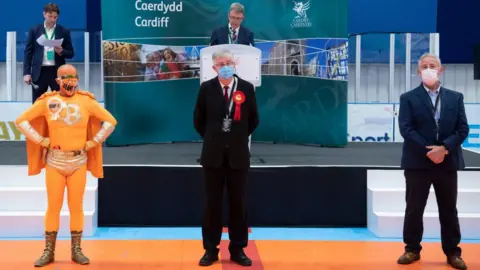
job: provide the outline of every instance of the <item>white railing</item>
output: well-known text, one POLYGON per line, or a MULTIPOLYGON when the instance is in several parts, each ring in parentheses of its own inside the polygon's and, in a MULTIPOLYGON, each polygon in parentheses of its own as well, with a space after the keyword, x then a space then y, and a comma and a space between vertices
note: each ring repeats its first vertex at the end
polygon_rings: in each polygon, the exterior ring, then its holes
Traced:
POLYGON ((85 86, 89 86, 90 84, 90 48, 90 36, 88 32, 85 32, 84 37, 84 46, 85 50, 84 55, 84 78, 83 78, 85 86))
MULTIPOLYGON (((353 103, 397 103, 399 98, 400 94, 413 88, 419 84, 419 79, 416 73, 417 66, 415 63, 416 59, 412 59, 412 36, 417 34, 407 33, 403 34, 385 34, 389 41, 388 63, 362 63, 362 42, 363 35, 358 35, 349 40, 357 44, 349 48, 356 51, 355 58, 349 66, 349 89, 348 102, 353 103), (396 36, 405 35, 405 51, 396 50, 396 36), (404 62, 395 61, 397 55, 405 53, 404 62)), ((0 81, 0 101, 31 101, 31 88, 23 82, 23 72, 22 63, 17 61, 17 32, 7 32, 7 38, 6 63, 0 63, 0 80, 5 75, 5 83, 0 81)), ((464 93, 466 103, 480 103, 480 82, 473 80, 473 64, 447 64, 445 71, 441 79, 444 86, 455 90, 464 93)), ((103 48, 99 47, 100 62, 90 62, 90 36, 87 31, 84 35, 84 62, 71 63, 77 67, 81 77, 81 87, 94 93, 99 99, 103 101, 103 48)), ((439 54, 439 33, 429 34, 428 48, 424 51, 439 54)))
MULTIPOLYGON (((6 75, 6 85, 0 85, 0 101, 31 101, 31 87, 27 85, 23 82, 23 63, 19 62, 16 55, 17 49, 17 32, 7 32, 6 57, 6 63, 0 63, 0 72, 4 72, 6 75)), ((76 66, 80 76, 80 87, 92 91, 101 100, 103 100, 103 69, 99 68, 104 66, 99 63, 90 63, 90 33, 85 31, 84 35, 84 58, 83 62, 74 62, 73 65, 76 66)))
POLYGON ((17 59, 16 54, 16 32, 7 32, 6 56, 6 92, 6 101, 12 101, 12 94, 16 89, 16 60, 17 59))

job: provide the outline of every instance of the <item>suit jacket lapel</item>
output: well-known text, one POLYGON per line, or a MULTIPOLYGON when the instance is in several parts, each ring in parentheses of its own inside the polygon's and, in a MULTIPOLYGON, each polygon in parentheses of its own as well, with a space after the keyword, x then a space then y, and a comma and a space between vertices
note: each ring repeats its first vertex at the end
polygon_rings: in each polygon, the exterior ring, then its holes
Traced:
MULTIPOLYGON (((236 33, 237 35, 237 44, 240 44, 240 41, 244 34, 244 30, 243 27, 240 26, 238 32, 236 33)), ((228 25, 227 25, 225 29, 226 29, 226 40, 227 44, 230 44, 230 29, 228 25)))
MULTIPOLYGON (((38 37, 33 41, 38 44, 36 40, 37 40, 39 36, 40 38, 40 36, 45 34, 45 29, 43 24, 41 24, 37 30, 39 33, 38 37)), ((41 56, 43 62, 44 49, 44 46, 39 46, 40 48, 41 56)))
POLYGON ((448 92, 442 87, 441 86, 439 94, 440 96, 440 120, 441 122, 445 115, 446 107, 448 99, 448 92))
MULTIPOLYGON (((428 112, 432 121, 435 123, 435 119, 433 113, 432 107, 432 103, 428 94, 426 91, 426 90, 423 85, 420 85, 417 89, 417 95, 424 104, 426 109, 428 112)), ((440 92, 442 92, 441 90, 440 92)))
POLYGON ((241 44, 240 41, 244 39, 241 38, 243 38, 244 32, 244 28, 242 27, 240 27, 237 36, 238 34, 237 39, 237 44, 241 44))
POLYGON ((214 86, 213 89, 215 91, 214 96, 217 98, 215 98, 219 104, 220 104, 222 109, 221 111, 224 113, 225 113, 226 103, 224 95, 224 90, 220 83, 218 79, 218 77, 216 77, 213 81, 214 86))
POLYGON ((229 44, 230 43, 230 39, 229 37, 230 33, 229 31, 229 27, 228 25, 224 28, 224 32, 225 44, 229 44))

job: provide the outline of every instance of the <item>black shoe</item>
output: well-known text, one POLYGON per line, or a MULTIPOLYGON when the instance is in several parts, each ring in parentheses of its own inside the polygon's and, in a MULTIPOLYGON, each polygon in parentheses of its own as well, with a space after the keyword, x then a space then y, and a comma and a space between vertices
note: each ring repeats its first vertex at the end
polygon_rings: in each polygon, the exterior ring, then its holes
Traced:
POLYGON ((246 255, 242 249, 241 251, 231 252, 231 255, 230 260, 242 266, 251 266, 252 264, 252 260, 246 256, 246 255))
POLYGON ((418 253, 410 252, 406 252, 401 256, 400 256, 397 262, 399 264, 405 265, 407 264, 411 264, 415 262, 416 261, 420 260, 420 254, 418 253))
POLYGON ((447 263, 453 267, 453 268, 458 269, 463 269, 461 270, 467 269, 467 265, 466 264, 460 256, 459 256, 453 255, 455 256, 448 256, 447 259, 447 263))
POLYGON ((218 252, 208 251, 207 250, 201 259, 200 258, 199 265, 202 266, 209 266, 213 264, 214 262, 218 261, 218 252))

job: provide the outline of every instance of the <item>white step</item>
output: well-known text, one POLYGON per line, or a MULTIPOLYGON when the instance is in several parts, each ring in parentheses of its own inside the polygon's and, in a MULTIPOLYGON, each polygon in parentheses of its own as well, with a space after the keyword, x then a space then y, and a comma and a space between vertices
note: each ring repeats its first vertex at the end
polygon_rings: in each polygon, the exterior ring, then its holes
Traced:
MULTIPOLYGON (((45 212, 47 208, 47 195, 45 181, 45 169, 39 175, 33 176, 28 176, 28 169, 26 165, 23 166, 0 166, 0 173, 1 177, 0 186, 0 237, 43 237, 44 233, 44 222, 45 212)), ((83 202, 85 215, 84 226, 84 234, 86 237, 94 235, 97 226, 97 216, 96 212, 97 204, 97 194, 98 180, 89 173, 87 173, 87 183, 83 202)), ((68 204, 68 193, 65 189, 64 202, 60 218, 60 227, 59 236, 70 236, 68 204)))
MULTIPOLYGON (((403 232, 404 212, 372 212, 368 214, 368 227, 377 237, 392 238, 402 238, 403 232)), ((459 219, 462 237, 462 239, 480 239, 480 214, 471 214, 459 213, 459 219)), ((438 213, 432 213, 426 212, 424 215, 424 231, 423 238, 440 238, 440 226, 438 213)))
MULTIPOLYGON (((28 168, 26 165, 18 166, 0 165, 0 174, 1 176, 0 187, 45 187, 45 168, 40 174, 33 176, 28 176, 28 168)), ((98 180, 89 173, 87 173, 87 186, 92 187, 98 187, 98 180)))
MULTIPOLYGON (((405 179, 403 170, 367 170, 367 188, 405 188, 405 179)), ((480 189, 480 171, 458 171, 458 189, 480 189)))
MULTIPOLYGON (((0 211, 47 211, 47 191, 45 186, 41 187, 22 186, 20 187, 0 187, 0 211)), ((84 195, 83 206, 85 211, 95 211, 97 207, 96 203, 97 201, 97 187, 94 186, 86 187, 84 195)), ((62 210, 68 211, 68 206, 67 202, 68 196, 67 190, 65 190, 64 197, 64 202, 62 210)))
MULTIPOLYGON (((401 212, 405 211, 406 204, 405 200, 406 188, 369 188, 368 191, 367 197, 369 201, 370 209, 374 212, 401 212)), ((459 213, 480 213, 480 189, 458 189, 457 209, 459 213)), ((429 195, 425 212, 438 212, 438 208, 434 190, 432 188, 429 195)))
MULTIPOLYGON (((45 213, 42 211, 19 211, 15 212, 11 211, 2 211, 0 214, 0 237, 43 237, 45 229, 44 224, 44 217, 45 213)), ((84 237, 93 236, 97 227, 97 216, 95 211, 85 211, 84 232, 84 237)), ((70 236, 70 227, 69 220, 70 222, 69 212, 63 211, 60 216, 60 225, 59 236, 62 237, 70 236)))

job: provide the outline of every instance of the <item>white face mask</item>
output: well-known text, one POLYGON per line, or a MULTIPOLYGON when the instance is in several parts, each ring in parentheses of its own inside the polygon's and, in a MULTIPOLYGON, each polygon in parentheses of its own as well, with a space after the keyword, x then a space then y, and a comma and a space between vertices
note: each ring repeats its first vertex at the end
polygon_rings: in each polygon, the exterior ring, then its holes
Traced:
POLYGON ((426 85, 431 85, 435 84, 438 80, 438 71, 437 69, 433 69, 430 68, 422 70, 421 74, 422 80, 426 85))

